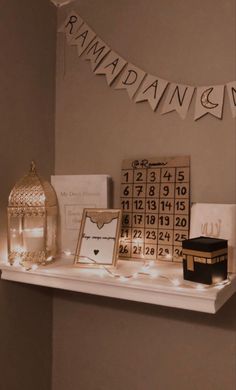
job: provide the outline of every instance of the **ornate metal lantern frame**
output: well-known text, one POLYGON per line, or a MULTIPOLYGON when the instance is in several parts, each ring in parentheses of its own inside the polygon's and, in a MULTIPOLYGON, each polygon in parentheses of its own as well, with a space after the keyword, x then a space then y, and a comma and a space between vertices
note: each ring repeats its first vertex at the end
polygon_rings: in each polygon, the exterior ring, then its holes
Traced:
POLYGON ((57 248, 57 228, 58 206, 56 194, 50 183, 40 177, 37 173, 35 163, 32 161, 29 173, 17 182, 13 188, 9 196, 8 207, 8 257, 10 264, 19 263, 24 266, 31 264, 45 264, 49 263, 55 259, 57 248))

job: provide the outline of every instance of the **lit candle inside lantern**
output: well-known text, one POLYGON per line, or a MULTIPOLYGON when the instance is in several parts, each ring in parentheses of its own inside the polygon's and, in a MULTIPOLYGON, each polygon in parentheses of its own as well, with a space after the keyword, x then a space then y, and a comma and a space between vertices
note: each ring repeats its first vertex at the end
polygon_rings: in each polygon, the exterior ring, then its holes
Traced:
POLYGON ((44 231, 43 227, 39 227, 41 228, 27 228, 23 229, 23 237, 24 247, 26 251, 33 252, 38 251, 42 251, 44 247, 44 231))

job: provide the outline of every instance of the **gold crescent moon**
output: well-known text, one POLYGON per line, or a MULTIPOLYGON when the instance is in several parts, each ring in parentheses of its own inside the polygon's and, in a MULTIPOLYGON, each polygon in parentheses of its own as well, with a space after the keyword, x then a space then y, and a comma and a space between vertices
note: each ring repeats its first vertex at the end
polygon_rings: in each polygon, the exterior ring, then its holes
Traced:
POLYGON ((207 89, 202 93, 200 101, 201 101, 202 106, 208 109, 212 109, 216 108, 219 104, 218 103, 214 103, 209 100, 209 96, 213 90, 213 87, 211 87, 207 89))

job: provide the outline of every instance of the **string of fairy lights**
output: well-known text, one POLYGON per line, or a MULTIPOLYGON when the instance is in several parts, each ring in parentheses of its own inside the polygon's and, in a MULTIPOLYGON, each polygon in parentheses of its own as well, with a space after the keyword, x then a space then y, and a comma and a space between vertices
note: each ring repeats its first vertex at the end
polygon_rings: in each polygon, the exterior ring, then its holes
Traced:
MULTIPOLYGON (((172 287, 177 288, 185 288, 196 290, 202 290, 202 291, 214 288, 221 288, 231 283, 231 277, 229 272, 227 279, 211 285, 206 285, 199 283, 188 283, 182 278, 175 275, 170 276, 160 271, 157 264, 154 260, 143 260, 139 265, 137 270, 133 272, 124 272, 124 268, 121 274, 117 268, 118 267, 108 266, 99 263, 95 260, 89 257, 85 256, 80 256, 83 266, 83 270, 87 265, 87 269, 91 270, 91 266, 96 267, 99 272, 104 270, 104 274, 114 279, 118 280, 122 282, 126 282, 137 279, 142 278, 156 280, 166 280, 172 287)), ((14 266, 19 266, 25 271, 35 271, 39 268, 44 267, 37 264, 32 264, 22 263, 20 258, 14 262, 14 266)), ((67 258, 72 258, 75 254, 68 251, 64 251, 61 255, 67 258)), ((71 267, 75 267, 74 263, 71 267)), ((129 263, 129 261, 125 261, 125 262, 129 263)), ((79 267, 82 265, 78 265, 78 269, 79 267)))
MULTIPOLYGON (((85 256, 80 256, 80 260, 84 260, 83 267, 87 265, 89 267, 94 266, 104 271, 106 275, 110 276, 110 277, 123 282, 128 282, 128 281, 140 278, 165 280, 169 282, 173 287, 186 288, 201 290, 205 290, 214 287, 220 288, 231 283, 231 282, 229 273, 227 279, 211 285, 204 285, 200 283, 188 283, 182 278, 175 275, 169 276, 161 272, 158 269, 157 263, 153 260, 145 260, 140 263, 138 270, 133 272, 119 273, 118 269, 113 267, 100 264, 95 260, 89 257, 85 256)), ((74 256, 74 254, 68 251, 62 252, 66 256, 74 256)))

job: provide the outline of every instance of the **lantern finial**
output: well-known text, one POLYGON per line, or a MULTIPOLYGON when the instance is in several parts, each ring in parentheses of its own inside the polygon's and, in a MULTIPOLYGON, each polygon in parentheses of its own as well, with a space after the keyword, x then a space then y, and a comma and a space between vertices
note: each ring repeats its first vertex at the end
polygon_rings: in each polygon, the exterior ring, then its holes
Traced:
POLYGON ((30 173, 32 174, 36 174, 36 165, 34 160, 32 160, 30 166, 30 173))

